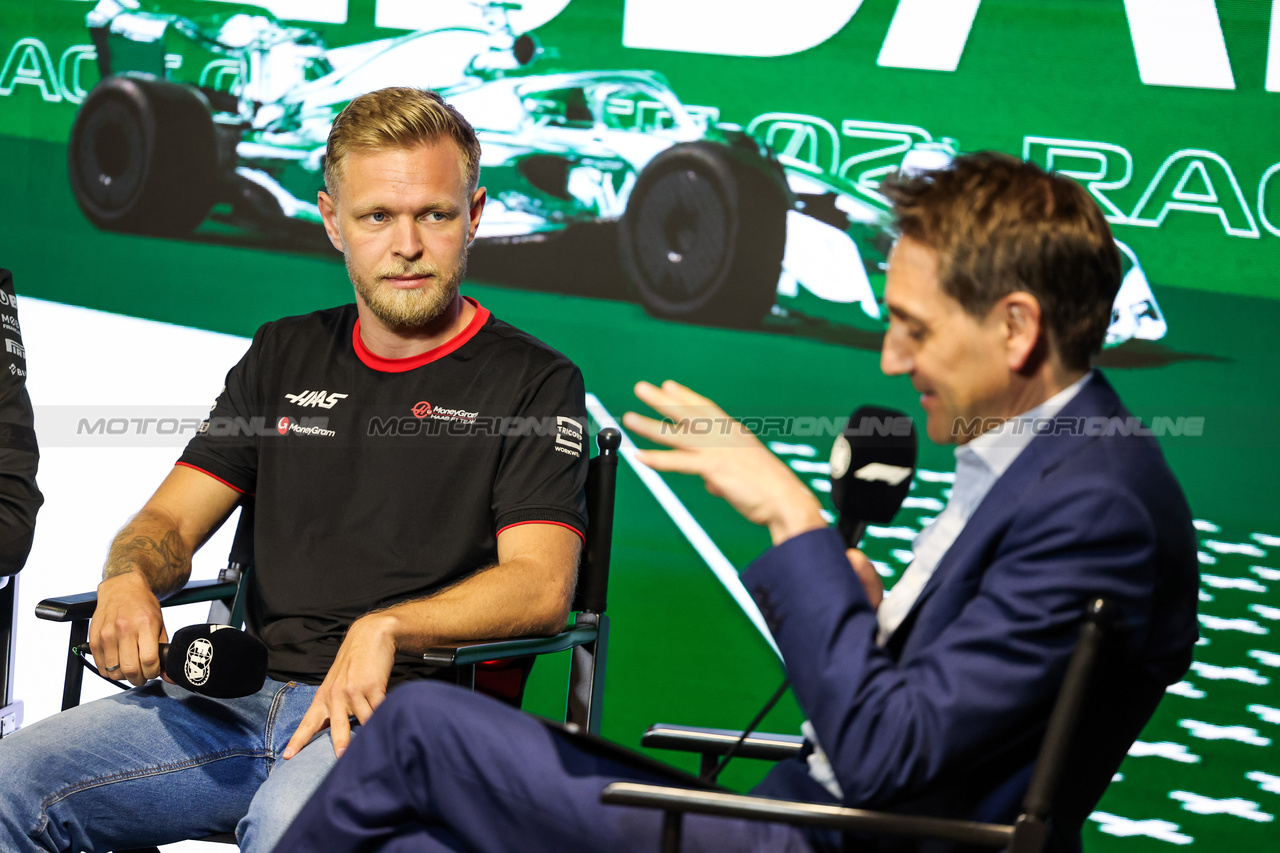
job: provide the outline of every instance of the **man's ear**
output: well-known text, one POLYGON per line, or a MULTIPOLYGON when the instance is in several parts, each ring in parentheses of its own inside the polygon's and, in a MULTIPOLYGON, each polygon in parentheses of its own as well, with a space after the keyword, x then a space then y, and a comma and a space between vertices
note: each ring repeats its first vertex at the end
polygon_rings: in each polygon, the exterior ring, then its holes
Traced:
POLYGON ((1020 372, 1029 367, 1033 354, 1042 349, 1045 339, 1041 308, 1037 299, 1028 292, 1017 291, 1002 298, 1000 302, 1006 335, 1005 342, 1008 369, 1020 372))
POLYGON ((318 196, 318 206, 326 232, 333 246, 339 251, 345 253, 344 242, 338 228, 336 204, 326 191, 319 191, 318 196))
POLYGON ((485 187, 478 187, 474 193, 472 199, 469 214, 470 223, 469 228, 468 243, 472 242, 476 236, 480 222, 483 209, 487 198, 485 187))

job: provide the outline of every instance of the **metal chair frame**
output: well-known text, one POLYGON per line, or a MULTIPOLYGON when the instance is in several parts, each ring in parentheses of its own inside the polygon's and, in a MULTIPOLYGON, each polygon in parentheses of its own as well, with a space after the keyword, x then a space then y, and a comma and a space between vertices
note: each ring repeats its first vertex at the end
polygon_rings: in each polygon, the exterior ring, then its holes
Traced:
MULTIPOLYGON (((1055 795, 1111 611, 1109 602, 1097 598, 1088 604, 1079 636, 1045 732, 1019 817, 1010 825, 888 813, 823 804, 786 801, 720 792, 621 782, 607 785, 600 796, 603 803, 663 810, 662 853, 679 853, 683 814, 692 813, 792 824, 860 833, 881 834, 920 839, 940 839, 964 844, 1002 848, 1010 853, 1040 853, 1050 832, 1055 795)), ((728 750, 741 734, 727 730, 655 725, 643 736, 643 745, 702 752, 703 767, 728 750)), ((775 760, 797 754, 804 740, 793 736, 751 735, 735 754, 775 760)))
POLYGON ((21 726, 23 718, 23 703, 13 697, 16 647, 15 634, 17 621, 18 587, 18 575, 0 577, 0 739, 13 733, 21 726))

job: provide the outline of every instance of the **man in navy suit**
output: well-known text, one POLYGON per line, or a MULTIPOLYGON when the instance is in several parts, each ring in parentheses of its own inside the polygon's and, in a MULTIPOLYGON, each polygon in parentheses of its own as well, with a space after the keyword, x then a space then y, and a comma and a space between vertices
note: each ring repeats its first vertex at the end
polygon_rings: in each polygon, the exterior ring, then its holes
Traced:
MULTIPOLYGON (((654 469, 696 474, 747 518, 768 528, 775 544, 743 574, 781 649, 798 702, 809 718, 810 750, 774 768, 755 793, 907 812, 1007 822, 1015 816, 1087 602, 1094 595, 1110 598, 1119 612, 1082 716, 1056 809, 1052 849, 1079 849, 1079 829, 1164 692, 1188 668, 1196 635, 1196 542, 1189 509, 1157 446, 1130 415, 1089 359, 1100 350, 1120 280, 1119 254, 1101 213, 1081 186, 999 154, 962 156, 946 169, 887 185, 901 236, 891 255, 885 298, 891 318, 880 361, 885 374, 907 376, 919 393, 931 440, 956 445, 956 478, 948 505, 914 543, 914 560, 887 597, 870 563, 829 528, 812 493, 750 433, 737 426, 730 436, 661 432, 658 421, 629 412, 627 428, 673 449, 639 454, 654 469)), ((278 850, 398 848, 421 850, 656 850, 658 815, 599 804, 599 791, 610 780, 663 781, 661 772, 595 750, 560 731, 478 696, 462 697, 444 685, 414 685, 389 698, 294 824, 278 850)), ((833 835, 711 817, 688 817, 685 850, 839 850, 833 835)), ((665 417, 724 416, 711 401, 673 382, 637 385, 637 396, 665 417)))

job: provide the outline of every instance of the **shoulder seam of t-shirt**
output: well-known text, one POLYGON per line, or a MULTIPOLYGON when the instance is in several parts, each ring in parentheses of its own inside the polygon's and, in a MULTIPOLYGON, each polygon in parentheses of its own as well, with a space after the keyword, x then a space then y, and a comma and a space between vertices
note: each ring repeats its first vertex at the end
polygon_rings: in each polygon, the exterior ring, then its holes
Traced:
POLYGON ((548 377, 549 375, 566 366, 580 374, 580 370, 574 362, 563 358, 550 361, 540 368, 528 378, 523 387, 528 388, 540 386, 548 377))
POLYGON ((491 314, 492 322, 487 330, 496 335, 505 338, 518 338, 538 349, 544 351, 554 359, 574 364, 572 359, 534 335, 491 314))

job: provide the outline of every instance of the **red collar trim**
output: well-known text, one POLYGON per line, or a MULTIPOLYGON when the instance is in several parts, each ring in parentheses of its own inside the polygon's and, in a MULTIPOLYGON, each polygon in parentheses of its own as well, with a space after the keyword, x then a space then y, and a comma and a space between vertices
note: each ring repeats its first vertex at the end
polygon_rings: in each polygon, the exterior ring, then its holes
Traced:
POLYGON ((415 356, 397 359, 387 358, 374 354, 363 344, 360 334, 360 321, 358 316, 353 327, 353 345, 358 358, 367 366, 378 371, 395 373, 409 371, 444 357, 455 351, 472 339, 490 318, 491 313, 471 297, 463 297, 477 309, 473 318, 461 332, 442 345, 415 356))

